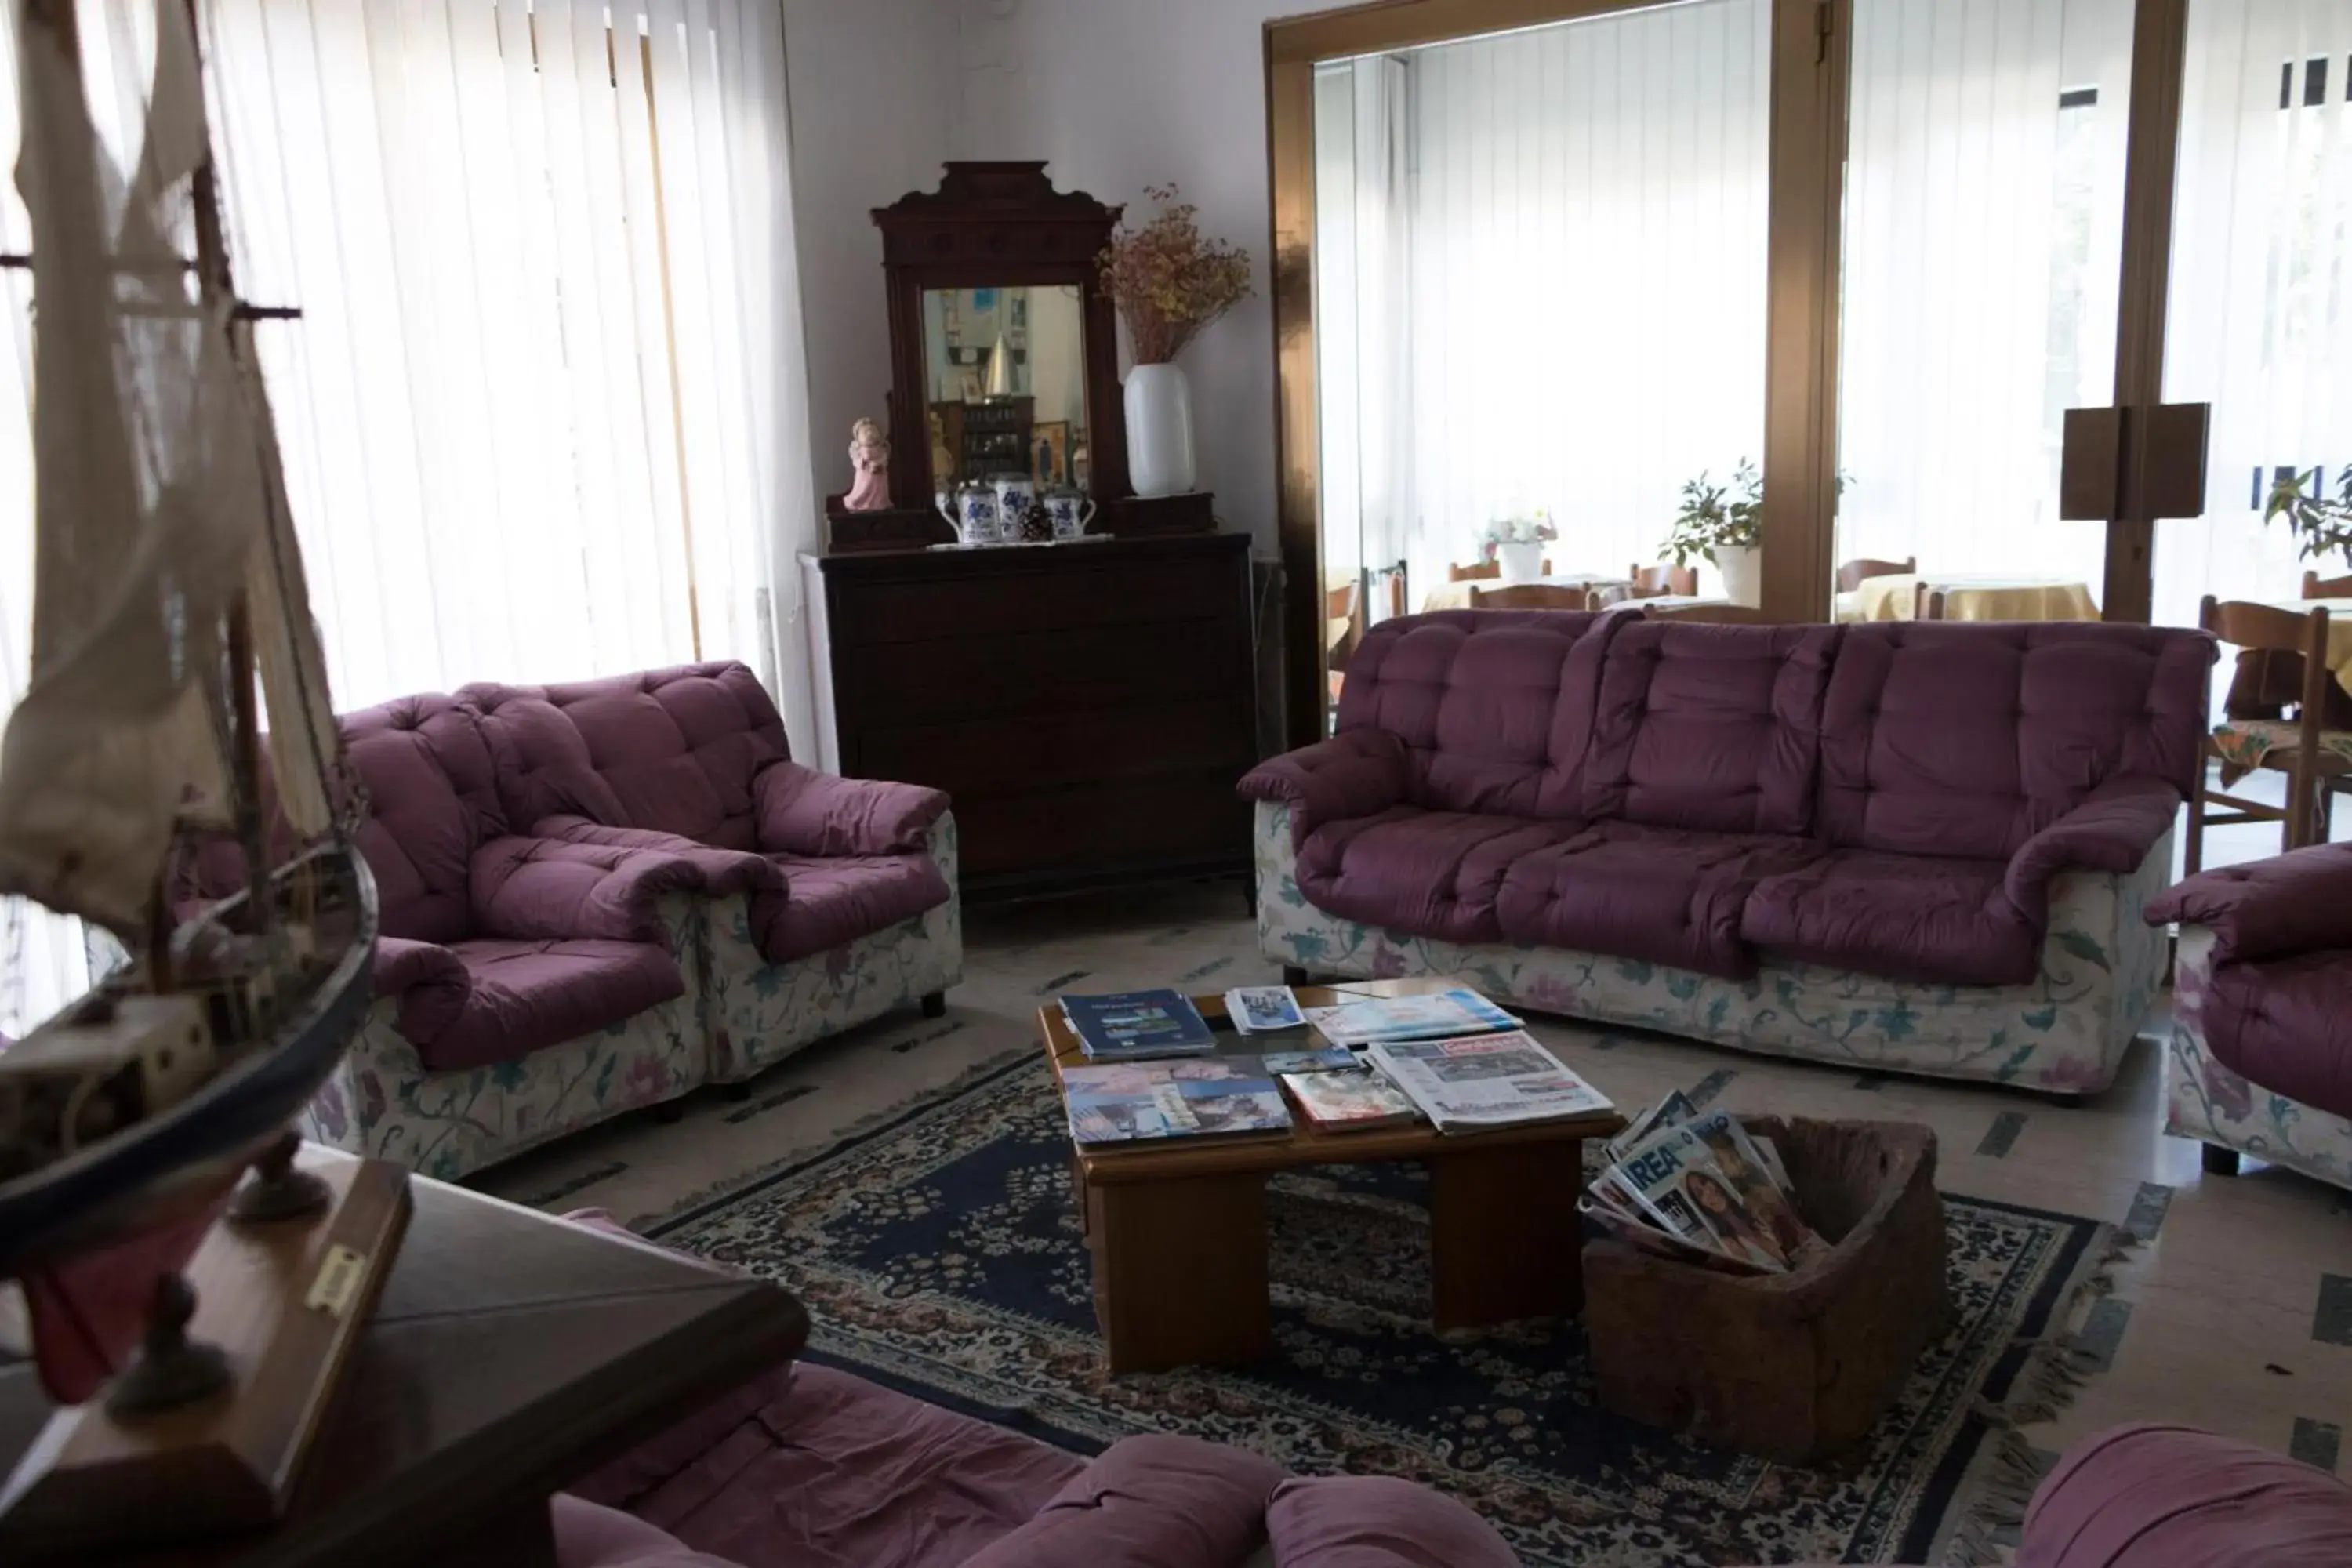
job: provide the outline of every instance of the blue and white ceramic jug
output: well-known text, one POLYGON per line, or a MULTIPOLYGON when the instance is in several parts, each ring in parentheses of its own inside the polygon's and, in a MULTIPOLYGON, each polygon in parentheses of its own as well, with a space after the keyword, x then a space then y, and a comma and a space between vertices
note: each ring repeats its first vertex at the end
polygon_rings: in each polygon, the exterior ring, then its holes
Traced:
POLYGON ((968 545, 992 545, 1001 542, 1003 537, 996 491, 988 485, 977 480, 950 489, 940 510, 957 531, 960 542, 968 545))

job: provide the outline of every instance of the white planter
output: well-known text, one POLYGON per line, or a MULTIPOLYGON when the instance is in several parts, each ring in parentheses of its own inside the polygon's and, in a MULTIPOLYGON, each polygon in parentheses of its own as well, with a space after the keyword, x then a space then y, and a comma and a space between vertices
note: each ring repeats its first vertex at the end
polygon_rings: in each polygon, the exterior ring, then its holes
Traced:
POLYGON ((1755 546, 1717 546, 1711 554, 1722 578, 1724 594, 1733 604, 1760 609, 1760 551, 1755 546))
POLYGON ((1544 545, 1539 542, 1499 542, 1496 547, 1501 583, 1507 584, 1536 582, 1542 576, 1542 555, 1544 545))
POLYGON ((1197 486, 1188 381, 1181 368, 1170 363, 1133 366, 1124 386, 1127 444, 1130 481, 1138 496, 1150 498, 1192 492, 1197 486))

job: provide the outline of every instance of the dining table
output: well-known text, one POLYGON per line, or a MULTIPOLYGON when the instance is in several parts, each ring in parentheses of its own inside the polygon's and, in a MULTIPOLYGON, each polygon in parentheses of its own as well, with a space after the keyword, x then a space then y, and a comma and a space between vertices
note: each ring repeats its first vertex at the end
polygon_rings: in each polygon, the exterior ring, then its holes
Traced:
POLYGON ((1507 584, 1497 578, 1465 580, 1433 585, 1425 593, 1421 607, 1423 613, 1472 607, 1471 592, 1474 588, 1492 589, 1508 586, 1531 585, 1591 590, 1600 588, 1632 588, 1632 578, 1622 574, 1550 574, 1528 580, 1526 584, 1507 584))
POLYGON ((2063 579, 1902 574, 1864 578, 1849 596, 1842 595, 1839 619, 1864 622, 1915 619, 1921 585, 1944 597, 1944 619, 1968 622, 2081 621, 2100 619, 2099 608, 2086 584, 2063 579))

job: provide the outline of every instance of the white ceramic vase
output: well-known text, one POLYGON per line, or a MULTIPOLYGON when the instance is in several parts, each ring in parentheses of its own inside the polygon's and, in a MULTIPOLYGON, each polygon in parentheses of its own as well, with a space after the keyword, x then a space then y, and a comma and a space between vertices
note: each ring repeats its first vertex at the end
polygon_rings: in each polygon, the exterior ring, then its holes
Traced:
POLYGON ((1756 546, 1716 546, 1711 554, 1722 578, 1725 596, 1736 605, 1760 609, 1760 552, 1756 546))
POLYGON ((1124 386, 1127 444, 1130 481, 1137 495, 1150 499, 1192 492, 1197 486, 1188 381, 1181 368, 1171 363, 1133 366, 1124 386))
POLYGON ((1505 542, 1496 545, 1500 582, 1507 584, 1537 582, 1542 575, 1542 553, 1544 547, 1540 542, 1505 542))

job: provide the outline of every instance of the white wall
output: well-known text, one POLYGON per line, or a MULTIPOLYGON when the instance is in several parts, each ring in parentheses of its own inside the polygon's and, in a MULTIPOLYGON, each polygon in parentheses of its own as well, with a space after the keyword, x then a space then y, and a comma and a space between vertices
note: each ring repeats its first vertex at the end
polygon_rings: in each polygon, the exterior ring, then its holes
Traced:
POLYGON ((1192 384, 1201 485, 1214 492, 1226 526, 1253 531, 1262 555, 1275 551, 1274 360, 1268 286, 1269 233, 1262 25, 1268 17, 1319 9, 1311 0, 962 0, 963 91, 954 142, 959 158, 1046 158, 1055 184, 1145 210, 1143 186, 1174 182, 1199 208, 1202 231, 1248 248, 1256 272, 1255 296, 1208 330, 1180 359, 1192 384))
MULTIPOLYGON (((869 213, 913 190, 937 188, 941 163, 955 155, 960 54, 956 0, 783 0, 792 118, 796 222, 807 345, 811 436, 818 495, 843 492, 851 481, 846 455, 851 423, 862 416, 887 420, 890 376, 888 327, 879 237, 869 213)), ((920 430, 891 432, 894 440, 923 440, 920 430)))

